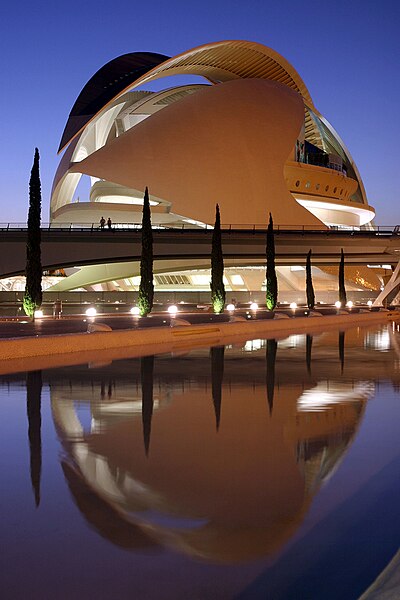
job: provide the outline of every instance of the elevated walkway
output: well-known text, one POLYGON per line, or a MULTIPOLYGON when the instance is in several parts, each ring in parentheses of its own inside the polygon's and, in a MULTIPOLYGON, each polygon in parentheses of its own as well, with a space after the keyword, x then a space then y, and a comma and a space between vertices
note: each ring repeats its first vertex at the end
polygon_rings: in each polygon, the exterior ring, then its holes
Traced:
MULTIPOLYGON (((347 265, 385 264, 396 265, 400 257, 400 227, 379 227, 373 230, 320 230, 282 226, 275 229, 276 265, 304 264, 309 250, 313 251, 313 265, 336 265, 340 259, 340 248, 344 250, 347 265)), ((83 226, 46 226, 42 228, 42 265, 45 270, 95 264, 127 262, 140 260, 141 248, 141 229, 128 224, 107 230, 100 230, 97 223, 83 226)), ((198 268, 209 264, 211 249, 212 229, 176 228, 153 229, 154 247, 154 260, 159 261, 173 261, 179 264, 183 261, 194 260, 198 268)), ((224 255, 226 266, 239 259, 241 265, 263 263, 265 259, 266 231, 265 226, 230 226, 223 226, 222 237, 224 255)), ((21 274, 25 269, 27 231, 25 227, 10 224, 0 227, 0 278, 21 274)))

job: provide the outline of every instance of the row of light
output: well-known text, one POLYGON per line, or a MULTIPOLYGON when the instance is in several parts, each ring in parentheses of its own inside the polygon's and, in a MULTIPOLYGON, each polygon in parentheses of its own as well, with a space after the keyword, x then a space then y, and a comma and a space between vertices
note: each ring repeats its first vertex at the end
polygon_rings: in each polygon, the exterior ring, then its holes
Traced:
MULTIPOLYGON (((89 307, 85 312, 86 316, 90 317, 94 317, 97 315, 97 311, 95 307, 89 307)), ((171 316, 175 316, 178 312, 178 308, 175 304, 168 307, 168 312, 171 316)), ((135 306, 130 309, 130 313, 135 316, 140 316, 140 311, 139 307, 135 306)), ((35 318, 43 318, 43 310, 35 310, 35 318)), ((253 301, 250 305, 250 310, 255 311, 259 308, 258 304, 253 301)), ((229 312, 233 312, 236 308, 234 304, 229 304, 225 307, 229 312)), ((297 310, 297 303, 291 302, 289 307, 293 310, 297 310)), ((340 309, 342 305, 341 301, 336 301, 335 304, 336 309, 340 309)), ((349 301, 346 305, 347 308, 352 309, 353 305, 353 301, 349 301)), ((367 307, 371 308, 373 303, 370 299, 367 303, 367 307)))

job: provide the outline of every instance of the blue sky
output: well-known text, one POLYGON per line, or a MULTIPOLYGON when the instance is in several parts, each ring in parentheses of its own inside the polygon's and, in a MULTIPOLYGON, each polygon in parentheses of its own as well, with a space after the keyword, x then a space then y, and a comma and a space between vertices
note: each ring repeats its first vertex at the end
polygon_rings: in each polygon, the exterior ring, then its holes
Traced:
POLYGON ((377 210, 377 224, 400 224, 400 206, 397 200, 398 176, 400 72, 400 0, 338 0, 333 1, 253 0, 220 0, 197 2, 179 0, 143 2, 116 0, 105 4, 91 0, 47 3, 22 1, 2 7, 0 27, 0 137, 0 182, 1 222, 25 222, 27 213, 29 176, 35 145, 40 149, 43 198, 43 221, 48 221, 50 189, 59 158, 56 153, 65 122, 78 93, 89 78, 105 63, 124 52, 151 51, 173 55, 207 42, 228 39, 242 39, 260 42, 282 54, 297 70, 305 82, 318 109, 332 124, 344 140, 358 166, 365 185, 369 201, 377 210))

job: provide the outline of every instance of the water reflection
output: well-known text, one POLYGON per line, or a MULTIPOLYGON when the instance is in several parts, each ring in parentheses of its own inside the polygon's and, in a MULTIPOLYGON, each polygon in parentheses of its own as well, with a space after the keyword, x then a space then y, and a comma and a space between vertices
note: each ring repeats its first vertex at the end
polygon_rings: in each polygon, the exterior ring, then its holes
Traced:
POLYGON ((216 430, 219 430, 221 414, 222 390, 222 385, 224 369, 224 358, 225 346, 218 346, 210 348, 211 368, 212 394, 212 398, 215 412, 216 430))
POLYGON ((266 384, 267 398, 269 409, 270 415, 272 415, 274 398, 275 378, 275 368, 277 348, 277 343, 275 339, 268 339, 266 345, 266 384))
POLYGON ((311 374, 311 368, 312 352, 312 348, 313 336, 312 336, 308 334, 306 336, 306 359, 307 371, 310 376, 311 374))
POLYGON ((41 406, 42 376, 41 371, 34 371, 27 373, 26 384, 26 396, 28 424, 28 433, 30 457, 30 473, 32 489, 34 493, 36 508, 40 503, 40 490, 42 463, 41 425, 41 406))
POLYGON ((345 333, 344 331, 340 331, 338 336, 338 340, 339 356, 341 368, 341 374, 343 374, 345 358, 345 333))
MULTIPOLYGON (((147 547, 166 546, 185 554, 208 561, 231 563, 274 554, 290 539, 302 522, 313 498, 343 458, 361 421, 366 402, 374 391, 374 383, 347 381, 321 376, 320 380, 310 380, 311 340, 305 369, 304 350, 307 340, 304 335, 304 343, 298 343, 304 377, 277 377, 277 368, 287 370, 287 350, 277 351, 278 343, 273 339, 253 349, 266 363, 266 379, 262 379, 257 355, 246 360, 239 355, 249 349, 219 347, 182 357, 149 357, 126 362, 124 370, 132 373, 131 380, 121 388, 115 375, 115 395, 107 397, 89 392, 91 419, 86 428, 80 421, 77 400, 83 396, 82 386, 72 379, 67 386, 59 384, 51 388, 53 418, 65 451, 63 471, 77 506, 99 533, 119 545, 147 547), (266 419, 265 396, 268 400, 270 418, 266 419), (222 395, 225 409, 221 413, 222 395)), ((109 371, 120 368, 116 363, 109 371)))
POLYGON ((151 427, 151 423, 153 411, 153 384, 154 362, 154 355, 140 358, 141 376, 142 398, 142 413, 143 435, 144 444, 146 456, 148 455, 150 446, 151 427))

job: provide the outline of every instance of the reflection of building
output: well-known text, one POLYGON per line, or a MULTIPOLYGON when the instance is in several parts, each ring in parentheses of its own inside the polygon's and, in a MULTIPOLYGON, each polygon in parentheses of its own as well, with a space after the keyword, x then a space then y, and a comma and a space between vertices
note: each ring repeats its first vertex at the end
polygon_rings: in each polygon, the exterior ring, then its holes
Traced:
MULTIPOLYGON (((132 53, 117 58, 102 67, 85 85, 73 106, 59 148, 65 150, 54 180, 51 201, 51 220, 55 223, 98 223, 103 216, 110 217, 115 225, 141 223, 143 188, 150 186, 153 225, 161 227, 176 226, 203 227, 214 223, 216 199, 220 205, 223 222, 242 227, 264 223, 270 210, 277 225, 359 227, 371 221, 375 212, 368 204, 362 181, 352 157, 337 133, 315 107, 306 86, 294 68, 278 53, 260 44, 240 40, 208 44, 171 58, 151 53, 132 53), (181 85, 152 93, 139 87, 171 75, 204 77, 204 83, 181 85), (87 201, 76 201, 81 175, 91 176, 87 201)), ((137 289, 137 267, 127 263, 117 269, 109 265, 102 275, 89 266, 81 269, 81 275, 69 286, 66 280, 53 289, 69 289, 110 282, 105 289, 137 289)), ((208 262, 189 266, 183 261, 176 261, 156 275, 156 285, 163 289, 202 289, 201 278, 209 285, 208 262)), ((227 284, 232 290, 261 289, 263 273, 246 269, 229 273, 227 284)), ((298 290, 295 271, 281 272, 282 285, 298 290)), ((321 281, 330 276, 321 274, 321 281)))
MULTIPOLYGON (((269 416, 265 385, 246 385, 243 381, 222 388, 221 423, 217 434, 210 385, 203 376, 199 381, 191 379, 185 387, 176 374, 167 387, 170 397, 165 401, 162 387, 156 389, 150 451, 147 457, 143 443, 142 422, 130 399, 123 400, 126 390, 100 402, 98 393, 93 395, 91 418, 85 429, 79 420, 76 400, 82 397, 82 389, 72 386, 51 386, 53 418, 69 459, 64 471, 77 504, 91 522, 90 507, 80 496, 88 497, 88 487, 104 506, 104 519, 110 519, 110 509, 118 515, 112 539, 118 543, 118 527, 123 532, 123 523, 138 529, 151 541, 206 560, 233 562, 271 554, 278 550, 298 528, 313 496, 344 455, 362 416, 365 402, 373 390, 373 384, 358 386, 334 383, 331 401, 317 411, 302 412, 297 405, 306 392, 302 384, 276 386, 273 415, 269 416)), ((97 527, 104 536, 106 528, 97 512, 97 527)), ((140 387, 136 392, 132 385, 132 396, 140 399, 140 387)), ((324 387, 325 394, 329 397, 329 386, 324 387)))

